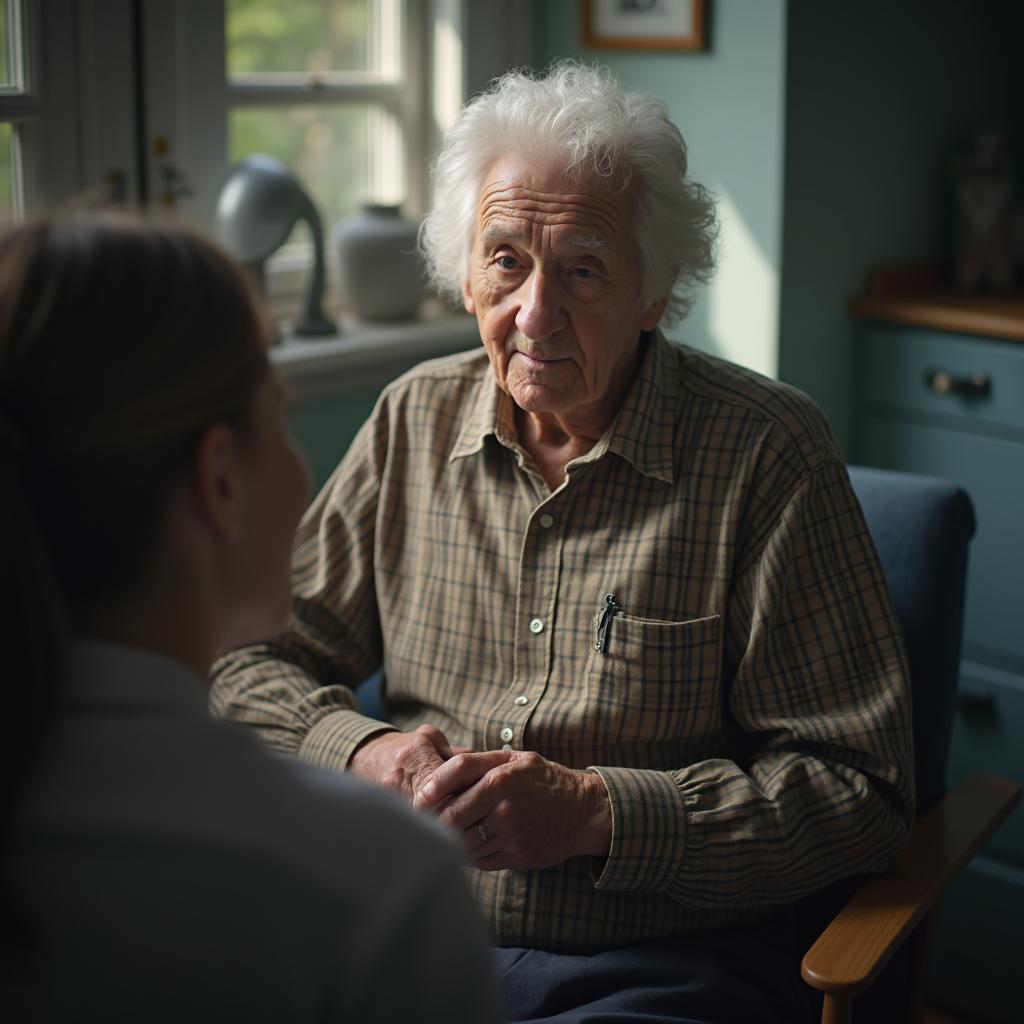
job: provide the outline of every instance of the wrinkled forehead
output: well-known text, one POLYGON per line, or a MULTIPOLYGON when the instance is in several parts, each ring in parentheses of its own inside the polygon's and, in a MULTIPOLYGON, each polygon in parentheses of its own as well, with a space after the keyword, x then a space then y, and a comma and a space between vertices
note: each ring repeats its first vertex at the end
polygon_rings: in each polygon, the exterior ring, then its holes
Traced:
POLYGON ((556 158, 538 161, 515 155, 506 155, 495 161, 484 175, 480 193, 477 226, 477 236, 483 240, 501 234, 530 233, 538 227, 564 227, 573 229, 574 243, 593 250, 612 249, 621 244, 627 232, 633 205, 631 191, 614 178, 607 178, 592 172, 569 172, 556 158))

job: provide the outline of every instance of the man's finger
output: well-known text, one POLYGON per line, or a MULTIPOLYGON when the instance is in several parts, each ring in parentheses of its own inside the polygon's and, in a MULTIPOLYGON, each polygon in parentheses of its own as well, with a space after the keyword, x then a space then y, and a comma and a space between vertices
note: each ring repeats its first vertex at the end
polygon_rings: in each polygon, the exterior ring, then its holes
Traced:
POLYGON ((473 786, 492 769, 509 761, 513 752, 498 751, 458 754, 436 768, 428 780, 419 788, 412 805, 418 810, 429 810, 437 808, 449 798, 473 786))
POLYGON ((478 830, 477 824, 464 831, 466 846, 474 860, 478 862, 485 858, 492 857, 501 852, 501 841, 498 836, 488 835, 487 841, 483 840, 478 830))
MULTIPOLYGON (((476 828, 493 809, 494 795, 488 787, 474 785, 450 800, 441 813, 441 820, 454 828, 468 832, 476 828)), ((485 827, 492 836, 494 831, 492 823, 485 827)))
POLYGON ((447 738, 441 729, 433 725, 425 724, 417 728, 416 732, 426 738, 432 743, 439 754, 445 760, 449 759, 453 753, 452 748, 447 738))

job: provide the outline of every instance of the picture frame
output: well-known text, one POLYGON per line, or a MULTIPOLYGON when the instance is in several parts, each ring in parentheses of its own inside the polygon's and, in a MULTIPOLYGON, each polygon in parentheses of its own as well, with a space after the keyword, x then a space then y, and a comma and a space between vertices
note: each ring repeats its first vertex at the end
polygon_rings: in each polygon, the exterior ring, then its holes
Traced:
POLYGON ((707 0, 581 0, 581 32, 584 46, 593 49, 702 52, 707 46, 707 0))

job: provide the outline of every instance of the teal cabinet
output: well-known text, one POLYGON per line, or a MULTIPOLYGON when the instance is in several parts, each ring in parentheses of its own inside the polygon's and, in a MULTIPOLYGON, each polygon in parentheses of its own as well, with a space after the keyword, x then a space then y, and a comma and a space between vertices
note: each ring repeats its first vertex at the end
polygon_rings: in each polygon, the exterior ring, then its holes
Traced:
MULTIPOLYGON (((978 529, 970 550, 962 668, 949 771, 949 783, 973 772, 995 772, 1024 782, 1024 342, 1001 340, 874 322, 864 323, 860 335, 855 462, 949 478, 967 488, 976 507, 978 529)), ((1024 813, 1016 813, 951 889, 943 903, 930 988, 931 1002, 970 1021, 1010 1024, 1021 1018, 1015 983, 1024 941, 1024 813)))

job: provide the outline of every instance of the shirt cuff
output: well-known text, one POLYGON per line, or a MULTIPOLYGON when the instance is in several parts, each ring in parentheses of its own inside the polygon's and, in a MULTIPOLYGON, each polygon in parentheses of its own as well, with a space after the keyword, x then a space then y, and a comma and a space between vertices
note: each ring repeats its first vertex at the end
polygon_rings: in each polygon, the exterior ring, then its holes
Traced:
POLYGON ((354 711, 345 710, 333 712, 319 719, 308 731, 300 746, 298 753, 300 758, 323 767, 339 771, 346 770, 353 754, 362 741, 375 734, 398 731, 393 727, 374 719, 368 718, 354 711))
POLYGON ((682 795, 669 774, 653 770, 593 766, 587 769, 598 774, 607 788, 612 810, 612 838, 609 853, 603 865, 595 861, 593 870, 595 888, 616 891, 668 891, 682 868, 686 844, 686 806, 682 795))

